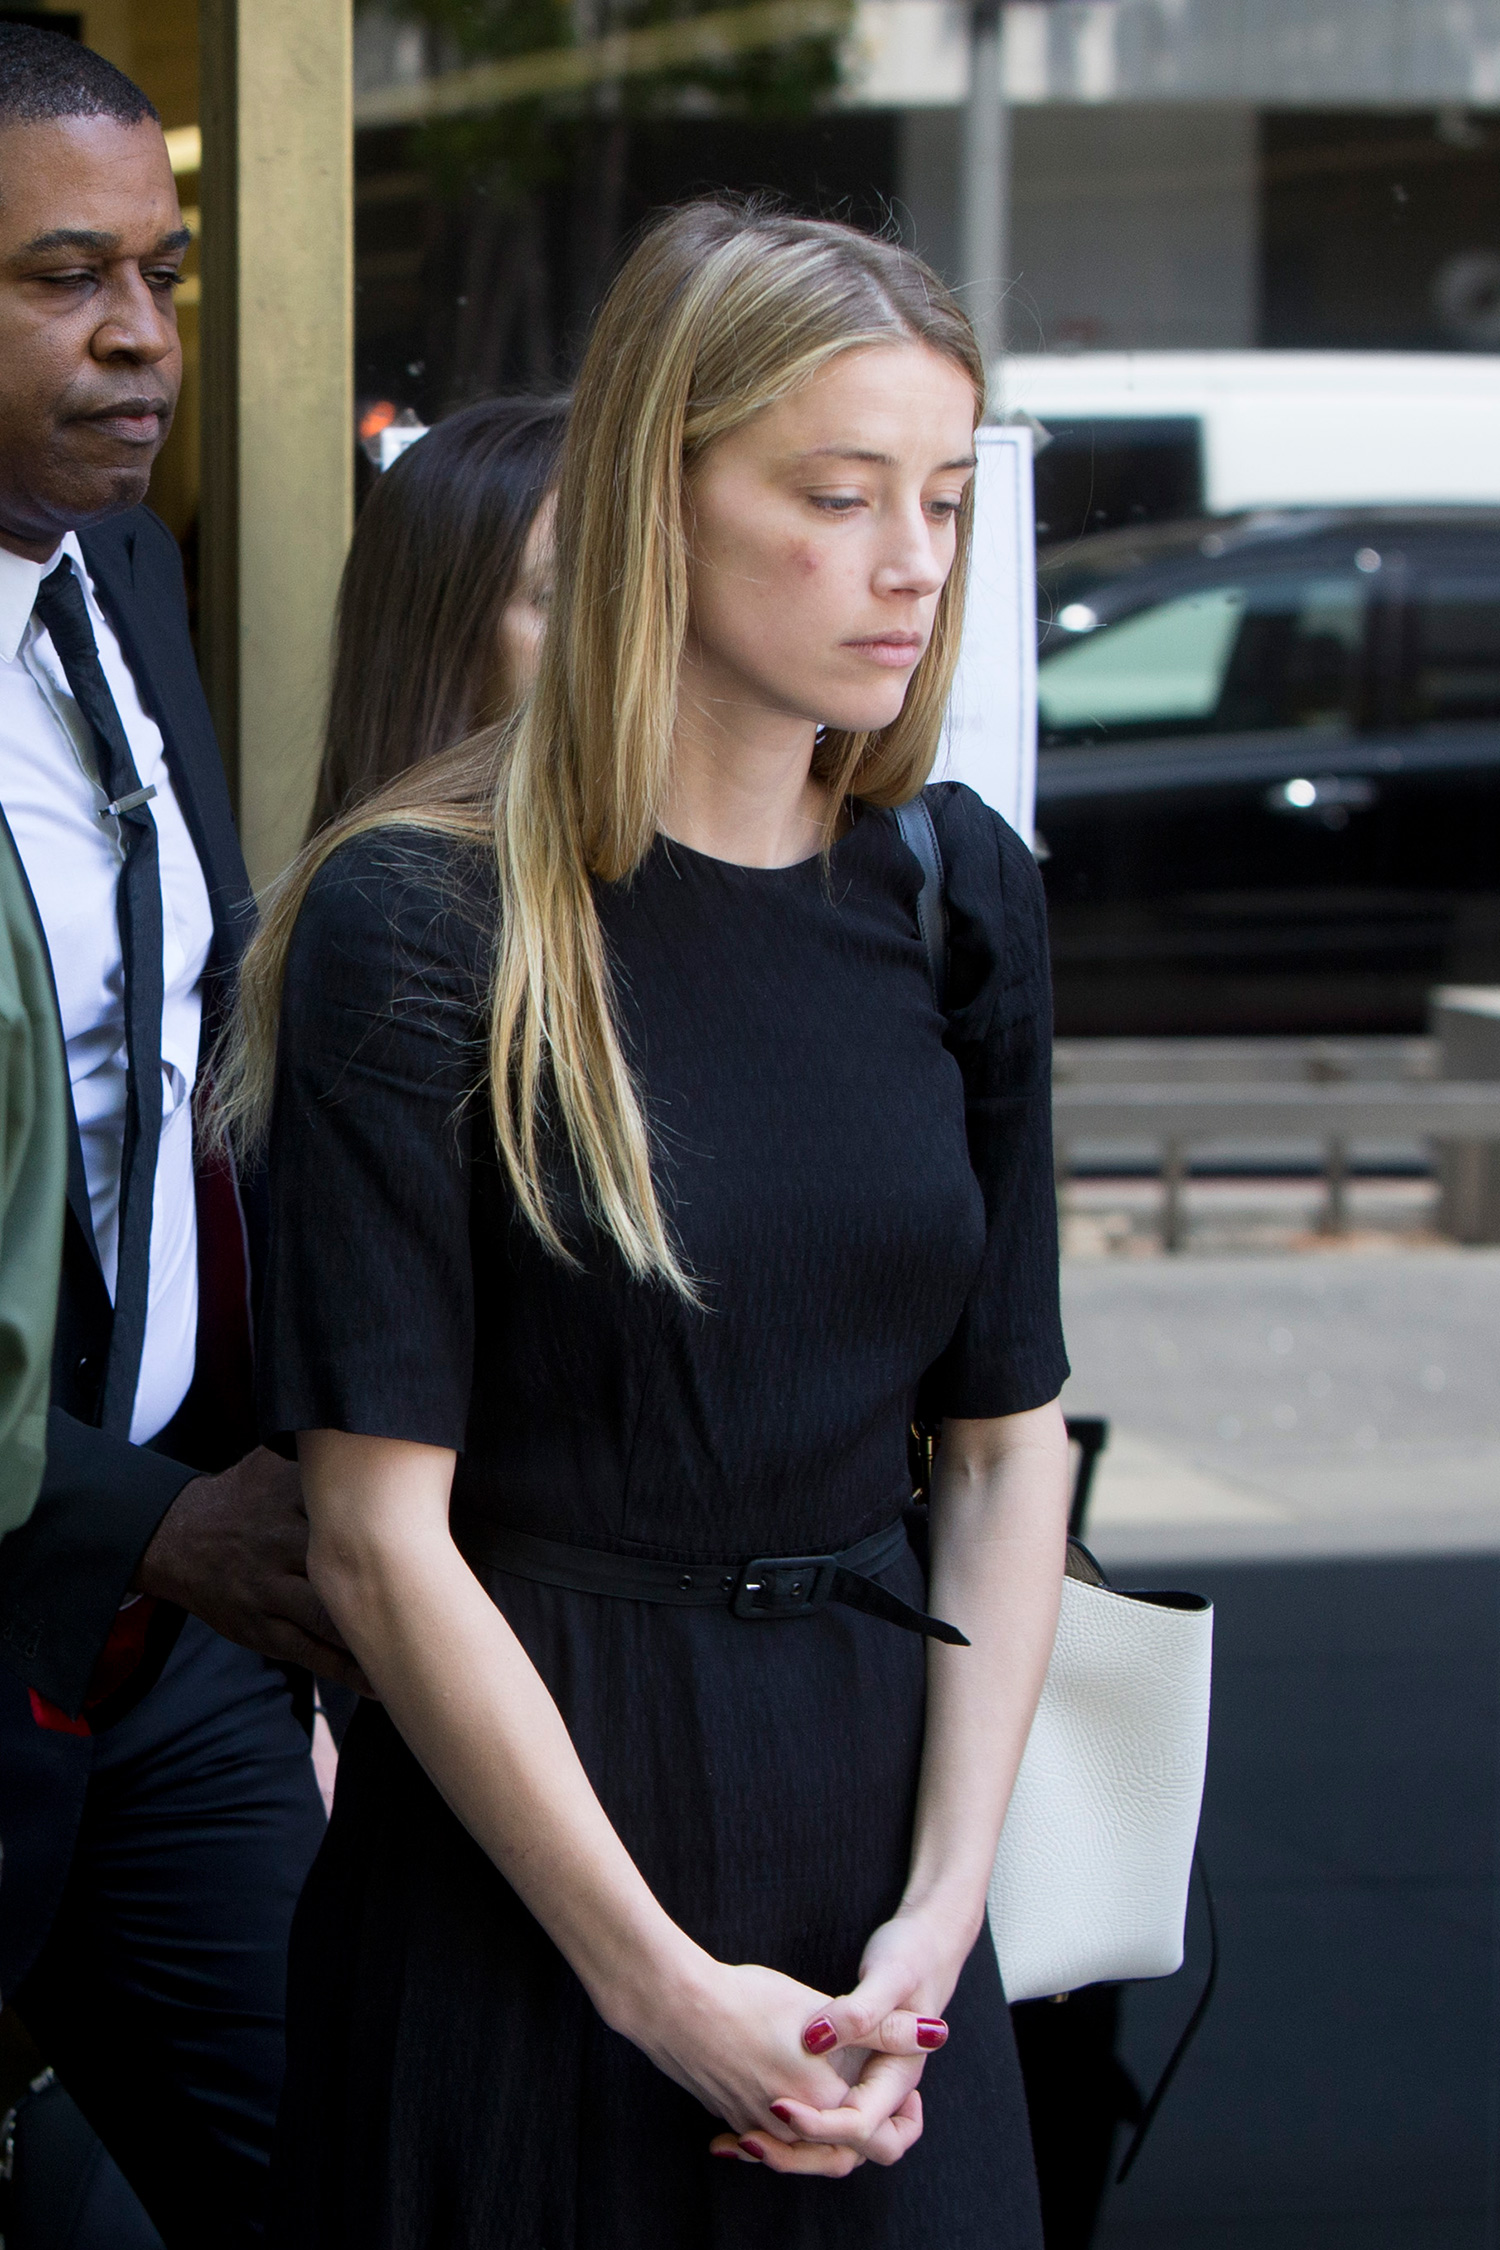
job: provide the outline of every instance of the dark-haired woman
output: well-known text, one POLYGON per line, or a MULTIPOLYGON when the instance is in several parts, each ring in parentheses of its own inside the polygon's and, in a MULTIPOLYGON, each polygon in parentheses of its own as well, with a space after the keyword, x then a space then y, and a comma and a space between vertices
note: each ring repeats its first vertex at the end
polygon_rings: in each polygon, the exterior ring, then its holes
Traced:
POLYGON ((405 451, 374 485, 359 516, 343 576, 338 609, 334 669, 312 828, 315 832, 409 769, 516 711, 532 684, 551 585, 553 492, 567 415, 566 400, 496 397, 451 414, 405 451))
POLYGON ((310 850, 257 937, 231 1104, 270 1121, 276 1245, 266 1291, 263 1411, 300 1444, 314 1584, 379 1694, 349 1731, 329 1836, 298 1911, 277 2202, 282 2250, 1037 2250, 1040 2224, 1016 2054, 984 1911, 998 1832, 1055 1633, 1068 1509, 1050 1123, 1047 949, 1037 870, 1023 843, 965 788, 929 793, 948 872, 952 956, 946 1017, 937 1009, 915 914, 922 874, 890 816, 930 771, 957 651, 982 366, 972 329, 940 280, 903 249, 839 226, 701 206, 678 212, 641 244, 610 294, 581 374, 558 495, 558 584, 535 692, 477 788, 479 744, 412 777, 310 850), (906 1434, 918 1394, 945 1426, 933 1501, 930 1587, 905 1541, 906 1434))

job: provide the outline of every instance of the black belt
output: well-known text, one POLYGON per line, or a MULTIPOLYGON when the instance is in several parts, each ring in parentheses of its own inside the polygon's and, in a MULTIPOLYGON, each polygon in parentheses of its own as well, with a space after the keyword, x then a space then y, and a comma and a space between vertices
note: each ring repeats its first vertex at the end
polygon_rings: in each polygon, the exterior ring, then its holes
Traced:
POLYGON ((907 1547, 905 1527, 898 1523, 841 1553, 675 1562, 569 1545, 518 1532, 489 1528, 461 1542, 471 1562, 562 1589, 679 1606, 727 1606, 736 1617, 749 1620, 784 1620, 809 1615, 833 1601, 956 1646, 971 1645, 958 1629, 915 1608, 881 1586, 872 1574, 890 1566, 907 1547))

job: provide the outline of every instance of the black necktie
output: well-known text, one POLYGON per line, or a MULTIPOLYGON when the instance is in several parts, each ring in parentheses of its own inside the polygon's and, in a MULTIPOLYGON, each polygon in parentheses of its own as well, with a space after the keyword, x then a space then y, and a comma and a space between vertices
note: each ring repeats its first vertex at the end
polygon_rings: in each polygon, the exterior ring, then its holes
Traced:
POLYGON ((120 1184, 117 1269, 113 1318, 100 1425, 117 1435, 129 1435, 146 1329, 153 1195, 162 1116, 163 928, 157 833, 148 802, 155 789, 143 789, 120 717, 104 675, 82 590, 66 554, 39 586, 34 613, 51 638, 75 700, 92 733, 100 781, 110 802, 100 817, 117 820, 124 857, 116 898, 123 958, 127 1066, 127 1096, 120 1184))

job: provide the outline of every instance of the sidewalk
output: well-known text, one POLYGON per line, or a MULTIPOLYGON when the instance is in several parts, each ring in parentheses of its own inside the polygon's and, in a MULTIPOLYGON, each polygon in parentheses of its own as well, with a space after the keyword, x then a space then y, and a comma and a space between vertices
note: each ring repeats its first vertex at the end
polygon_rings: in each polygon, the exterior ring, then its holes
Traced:
POLYGON ((1069 1411, 1109 1417, 1111 1444, 1099 1463, 1086 1538, 1111 1569, 1164 1561, 1500 1551, 1500 1251, 1446 1248, 1310 1250, 1296 1255, 1070 1258, 1064 1269, 1064 1312, 1073 1376, 1063 1396, 1069 1411))

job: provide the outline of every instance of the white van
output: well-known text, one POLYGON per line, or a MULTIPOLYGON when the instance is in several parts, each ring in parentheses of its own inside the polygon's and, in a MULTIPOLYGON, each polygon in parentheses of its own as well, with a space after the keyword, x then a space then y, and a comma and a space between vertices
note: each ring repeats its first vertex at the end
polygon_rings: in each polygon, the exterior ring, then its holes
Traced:
MULTIPOLYGON (((1008 356, 994 372, 998 419, 1032 417, 1068 446, 1085 444, 1099 464, 1101 491, 1107 484, 1106 453, 1155 447, 1171 503, 1152 514, 1228 513, 1268 507, 1500 503, 1500 354, 1255 351, 1142 351, 1008 356)), ((1116 525, 1124 519, 1118 509, 1098 522, 1068 524, 1068 532, 1116 525)))

